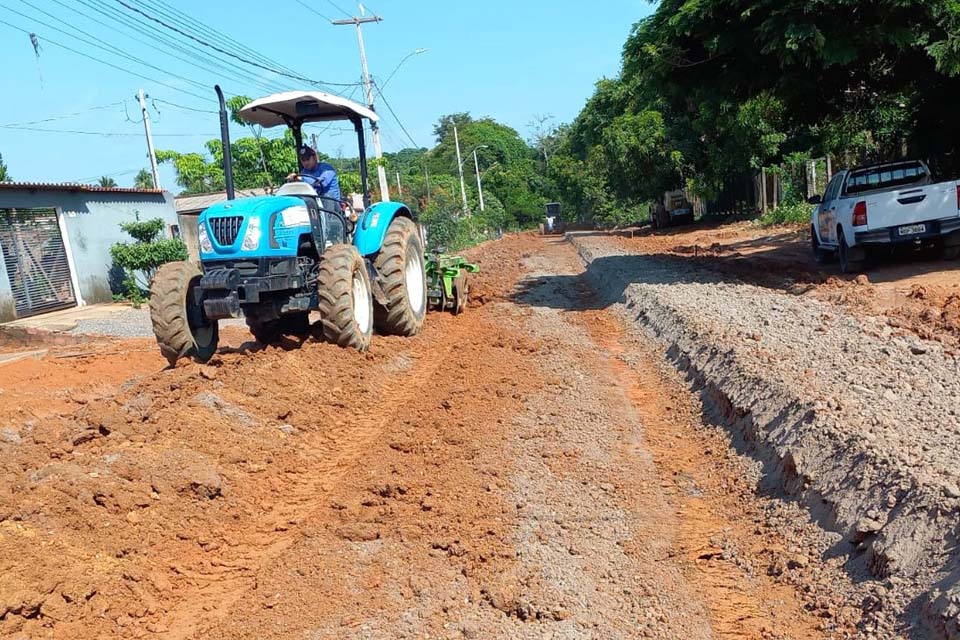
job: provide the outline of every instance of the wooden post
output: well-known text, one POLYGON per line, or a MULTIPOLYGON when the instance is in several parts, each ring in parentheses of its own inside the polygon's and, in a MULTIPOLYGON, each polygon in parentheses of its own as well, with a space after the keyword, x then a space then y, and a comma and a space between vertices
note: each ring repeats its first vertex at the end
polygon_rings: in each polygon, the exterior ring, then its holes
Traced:
POLYGON ((767 211, 767 184, 765 168, 761 168, 760 175, 760 183, 761 187, 760 192, 760 210, 761 214, 765 214, 767 211))

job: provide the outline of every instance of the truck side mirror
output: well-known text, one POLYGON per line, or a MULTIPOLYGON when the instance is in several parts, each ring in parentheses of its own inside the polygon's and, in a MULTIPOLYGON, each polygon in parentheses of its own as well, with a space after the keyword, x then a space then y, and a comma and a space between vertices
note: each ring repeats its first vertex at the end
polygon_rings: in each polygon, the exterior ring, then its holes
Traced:
POLYGON ((817 194, 816 194, 808 198, 808 203, 812 205, 817 205, 821 204, 823 200, 822 199, 821 195, 817 194))

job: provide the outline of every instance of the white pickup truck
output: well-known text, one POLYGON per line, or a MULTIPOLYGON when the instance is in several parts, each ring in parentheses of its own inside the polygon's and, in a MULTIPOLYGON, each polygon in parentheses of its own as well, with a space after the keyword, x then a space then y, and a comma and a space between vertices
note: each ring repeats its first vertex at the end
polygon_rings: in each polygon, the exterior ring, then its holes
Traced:
POLYGON ((960 253, 960 180, 934 183, 927 165, 920 161, 902 161, 861 167, 838 172, 828 184, 825 195, 812 197, 809 203, 817 205, 812 214, 811 241, 814 257, 820 264, 837 255, 843 273, 853 273, 862 270, 870 247, 884 246, 890 248, 900 245, 938 245, 945 259, 956 259, 960 253))

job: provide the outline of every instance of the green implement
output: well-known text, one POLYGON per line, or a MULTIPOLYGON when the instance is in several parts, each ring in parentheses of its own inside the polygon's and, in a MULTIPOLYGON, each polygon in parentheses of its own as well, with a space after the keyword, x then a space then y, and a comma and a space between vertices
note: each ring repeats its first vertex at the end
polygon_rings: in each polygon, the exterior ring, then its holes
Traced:
POLYGON ((475 273, 479 272, 479 266, 470 263, 462 257, 436 254, 429 257, 426 262, 426 273, 428 284, 427 298, 430 308, 439 311, 449 310, 454 314, 459 314, 466 308, 469 296, 469 285, 467 279, 467 273, 475 273))

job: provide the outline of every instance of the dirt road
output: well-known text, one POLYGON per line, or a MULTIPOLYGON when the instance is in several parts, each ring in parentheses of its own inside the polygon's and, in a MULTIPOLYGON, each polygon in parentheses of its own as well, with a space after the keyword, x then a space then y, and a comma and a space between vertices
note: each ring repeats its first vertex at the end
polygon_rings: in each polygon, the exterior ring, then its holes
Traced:
POLYGON ((561 240, 522 235, 483 246, 474 252, 484 269, 474 290, 477 301, 463 316, 431 315, 424 334, 412 340, 378 338, 366 356, 317 343, 260 349, 238 330, 227 331, 227 346, 207 367, 188 364, 169 371, 146 339, 54 347, 44 358, 0 365, 0 636, 15 638, 750 638, 895 637, 896 631, 869 604, 873 587, 845 568, 846 557, 828 551, 837 540, 814 524, 800 506, 763 489, 762 464, 739 454, 733 437, 710 419, 713 409, 663 357, 662 350, 598 297, 573 246, 561 240))

